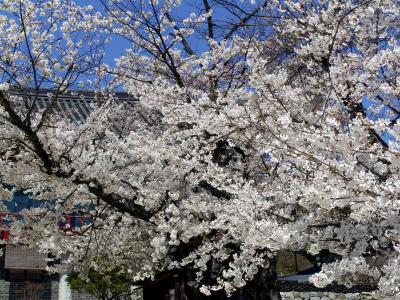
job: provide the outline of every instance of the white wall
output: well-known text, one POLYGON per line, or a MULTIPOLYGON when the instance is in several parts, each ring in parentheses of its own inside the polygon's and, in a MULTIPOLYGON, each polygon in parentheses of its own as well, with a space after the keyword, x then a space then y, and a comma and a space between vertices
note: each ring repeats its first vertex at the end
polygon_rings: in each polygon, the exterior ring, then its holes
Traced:
POLYGON ((58 300, 70 300, 72 299, 71 290, 67 281, 66 282, 67 275, 65 274, 60 277, 59 286, 59 295, 58 300))

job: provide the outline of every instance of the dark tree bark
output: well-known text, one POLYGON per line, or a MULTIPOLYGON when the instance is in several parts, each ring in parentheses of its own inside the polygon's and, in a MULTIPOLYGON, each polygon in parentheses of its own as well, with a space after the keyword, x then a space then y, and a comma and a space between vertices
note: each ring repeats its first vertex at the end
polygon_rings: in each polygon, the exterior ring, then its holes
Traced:
POLYGON ((281 300, 276 272, 274 268, 271 268, 267 270, 262 270, 257 274, 253 280, 246 285, 243 289, 243 298, 241 299, 248 300, 281 300))

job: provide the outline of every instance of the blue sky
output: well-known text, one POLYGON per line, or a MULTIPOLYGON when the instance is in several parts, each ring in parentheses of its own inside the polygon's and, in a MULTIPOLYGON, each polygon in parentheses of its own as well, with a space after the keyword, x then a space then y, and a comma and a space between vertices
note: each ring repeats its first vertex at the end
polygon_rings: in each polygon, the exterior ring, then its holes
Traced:
MULTIPOLYGON (((171 14, 175 20, 180 21, 190 16, 190 14, 194 12, 198 14, 200 10, 204 13, 204 8, 201 1, 188 1, 183 0, 181 5, 174 8, 171 14)), ((106 48, 106 55, 105 62, 112 65, 114 63, 114 59, 120 56, 131 46, 129 42, 123 38, 114 36, 112 41, 106 48)), ((201 53, 208 49, 207 40, 196 33, 187 38, 192 49, 197 53, 201 53)), ((219 21, 229 21, 226 10, 225 10, 219 6, 213 6, 213 19, 219 21)), ((96 9, 100 11, 104 11, 103 5, 102 5, 100 0, 75 0, 76 3, 80 5, 91 5, 96 9)), ((244 8, 249 11, 253 10, 259 3, 252 5, 249 0, 248 2, 244 2, 244 8)), ((206 25, 204 24, 203 28, 199 27, 206 32, 206 25)), ((131 0, 135 2, 140 0, 131 0)))
MULTIPOLYGON (((125 39, 121 37, 114 36, 110 44, 106 46, 106 52, 105 63, 112 65, 114 64, 114 60, 124 54, 126 49, 129 49, 131 46, 130 42, 125 39)), ((183 1, 183 4, 175 10, 174 16, 180 17, 178 19, 183 19, 189 16, 195 9, 189 5, 187 1, 183 1)), ((92 5, 95 9, 100 11, 104 11, 103 6, 100 0, 75 0, 76 3, 82 5, 92 5)), ((190 42, 193 43, 195 50, 201 52, 205 50, 205 45, 201 45, 200 41, 192 38, 190 42)))
MULTIPOLYGON (((124 54, 125 50, 126 49, 130 48, 130 43, 125 39, 118 37, 114 36, 111 43, 110 44, 106 46, 106 53, 105 62, 108 64, 113 65, 114 63, 114 59, 124 54)), ((103 7, 100 1, 101 0, 75 0, 76 3, 80 5, 92 5, 96 10, 103 11, 103 7)))

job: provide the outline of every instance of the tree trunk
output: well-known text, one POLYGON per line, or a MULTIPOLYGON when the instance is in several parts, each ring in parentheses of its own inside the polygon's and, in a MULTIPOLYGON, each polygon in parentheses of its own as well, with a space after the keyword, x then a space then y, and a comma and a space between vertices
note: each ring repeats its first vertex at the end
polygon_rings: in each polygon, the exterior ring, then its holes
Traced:
POLYGON ((211 296, 206 296, 199 292, 198 288, 194 288, 188 285, 190 278, 189 272, 176 274, 171 274, 160 279, 144 287, 144 300, 222 300, 226 299, 231 300, 281 300, 276 272, 273 268, 268 270, 262 270, 257 274, 253 280, 249 282, 245 287, 238 291, 228 298, 224 291, 213 292, 211 296))
POLYGON ((276 271, 272 268, 267 270, 262 270, 257 274, 253 280, 246 285, 243 289, 243 298, 239 299, 241 300, 281 300, 278 283, 276 271))

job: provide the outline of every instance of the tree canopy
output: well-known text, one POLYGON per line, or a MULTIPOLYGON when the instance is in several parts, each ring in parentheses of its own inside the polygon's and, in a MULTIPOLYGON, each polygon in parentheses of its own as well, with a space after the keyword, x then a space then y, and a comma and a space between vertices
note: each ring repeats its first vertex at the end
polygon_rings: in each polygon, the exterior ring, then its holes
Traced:
POLYGON ((57 259, 69 255, 55 269, 75 268, 79 272, 104 269, 95 259, 102 257, 128 272, 133 282, 141 282, 163 272, 176 272, 178 277, 204 295, 223 290, 229 295, 263 274, 273 275, 275 256, 281 251, 305 251, 314 255, 327 250, 339 259, 322 265, 322 271, 311 278, 319 288, 335 281, 350 286, 360 283, 377 284, 382 297, 400 297, 399 249, 400 235, 399 221, 400 165, 399 142, 400 90, 398 85, 400 54, 399 14, 400 4, 397 0, 312 1, 298 0, 272 1, 164 1, 104 0, 102 10, 65 1, 2 0, 0 23, 0 171, 4 197, 17 189, 53 205, 24 211, 24 223, 13 222, 13 241, 37 245, 57 259), (64 93, 76 93, 81 81, 95 91, 96 103, 84 123, 59 116, 58 100, 64 93), (78 206, 85 207, 93 220, 79 235, 67 235, 56 226, 65 213, 78 206), (105 46, 115 37, 127 39, 132 45, 113 65, 104 64, 105 46), (122 88, 139 102, 134 105, 118 100, 114 92, 122 88), (38 93, 47 88, 48 106, 37 109, 38 93))

